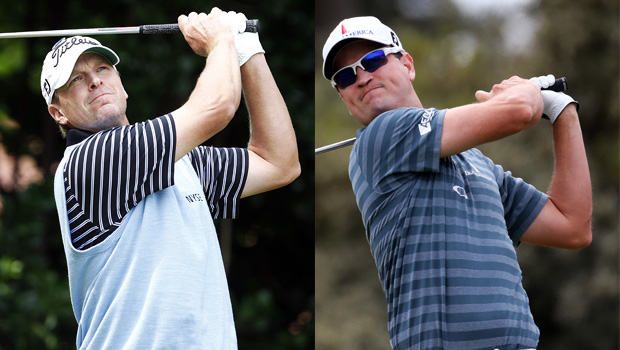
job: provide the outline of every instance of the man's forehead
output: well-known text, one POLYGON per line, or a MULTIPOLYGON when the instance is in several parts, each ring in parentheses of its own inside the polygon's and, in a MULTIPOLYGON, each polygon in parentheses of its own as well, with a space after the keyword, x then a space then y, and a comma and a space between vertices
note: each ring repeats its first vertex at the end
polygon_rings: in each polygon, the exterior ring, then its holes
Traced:
MULTIPOLYGON (((70 77, 86 71, 93 68, 93 66, 98 66, 103 63, 112 66, 112 65, 106 57, 96 52, 83 52, 78 58, 71 72, 70 77)), ((68 87, 69 83, 71 82, 70 79, 61 87, 57 90, 61 90, 68 87)))
POLYGON ((107 58, 100 54, 95 52, 85 52, 80 55, 73 68, 73 72, 79 71, 84 69, 90 66, 105 63, 109 65, 112 65, 107 58))
POLYGON ((372 41, 366 40, 356 40, 346 45, 341 49, 338 52, 334 58, 334 62, 333 67, 336 70, 340 68, 339 66, 343 66, 356 61, 357 60, 367 53, 382 47, 385 47, 386 45, 372 41), (352 62, 345 62, 350 61, 352 62))
POLYGON ((104 56, 100 53, 91 51, 88 51, 81 54, 76 62, 76 64, 80 61, 103 61, 107 63, 111 64, 109 60, 104 56))

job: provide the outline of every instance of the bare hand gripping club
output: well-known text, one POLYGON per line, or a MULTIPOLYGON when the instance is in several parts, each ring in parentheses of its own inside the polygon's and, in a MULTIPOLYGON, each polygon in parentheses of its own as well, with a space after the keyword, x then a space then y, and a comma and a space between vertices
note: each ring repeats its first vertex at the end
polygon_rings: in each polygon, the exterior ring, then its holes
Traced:
MULTIPOLYGON (((84 36, 111 34, 168 34, 180 32, 178 24, 158 24, 154 25, 145 25, 130 27, 119 27, 99 28, 79 29, 57 30, 18 32, 4 33, 0 33, 0 39, 29 38, 79 35, 84 36)), ((246 20, 246 25, 245 32, 253 32, 255 33, 259 31, 259 20, 256 19, 246 20)))
MULTIPOLYGON (((315 149, 315 155, 328 152, 337 149, 345 147, 353 144, 356 140, 356 138, 353 138, 345 140, 339 142, 318 148, 315 149)), ((546 88, 542 88, 541 90, 549 90, 557 92, 561 92, 567 90, 568 86, 567 84, 567 80, 564 76, 555 80, 554 84, 553 84, 546 88)))

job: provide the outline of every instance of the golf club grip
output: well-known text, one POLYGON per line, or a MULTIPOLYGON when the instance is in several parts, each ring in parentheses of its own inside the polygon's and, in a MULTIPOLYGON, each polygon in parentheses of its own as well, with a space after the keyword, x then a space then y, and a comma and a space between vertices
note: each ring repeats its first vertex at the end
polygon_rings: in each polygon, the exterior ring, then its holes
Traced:
POLYGON ((562 77, 555 80, 554 84, 553 84, 546 88, 542 88, 541 90, 549 90, 553 91, 558 92, 566 91, 568 87, 566 77, 562 77))
POLYGON ((247 32, 258 33, 260 28, 259 20, 257 19, 248 19, 250 20, 246 20, 246 27, 245 32, 247 32))
MULTIPOLYGON (((144 25, 140 26, 140 34, 167 34, 176 33, 180 31, 178 24, 161 24, 157 25, 144 25)), ((255 33, 259 31, 259 20, 255 19, 250 20, 246 20, 246 27, 245 32, 251 32, 255 33)))

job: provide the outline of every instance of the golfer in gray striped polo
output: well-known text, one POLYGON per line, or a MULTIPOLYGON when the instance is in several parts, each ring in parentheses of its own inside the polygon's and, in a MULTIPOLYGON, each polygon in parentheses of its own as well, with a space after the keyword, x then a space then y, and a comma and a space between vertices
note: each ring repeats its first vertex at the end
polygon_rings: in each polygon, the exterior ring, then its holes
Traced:
POLYGON ((589 172, 577 112, 577 103, 565 94, 541 90, 556 81, 552 75, 529 80, 513 77, 495 85, 490 92, 478 91, 475 96, 479 103, 441 110, 423 106, 413 87, 416 74, 412 57, 405 50, 395 32, 374 17, 355 17, 341 21, 328 38, 323 49, 323 74, 332 84, 354 118, 362 124, 350 156, 349 174, 387 302, 389 336, 393 349, 532 349, 538 345, 539 331, 530 312, 528 296, 521 283, 522 276, 514 248, 522 242, 573 249, 588 246, 591 241, 592 198, 589 172), (475 146, 507 137, 535 126, 544 114, 552 122, 556 170, 547 193, 541 192, 484 156, 475 146))

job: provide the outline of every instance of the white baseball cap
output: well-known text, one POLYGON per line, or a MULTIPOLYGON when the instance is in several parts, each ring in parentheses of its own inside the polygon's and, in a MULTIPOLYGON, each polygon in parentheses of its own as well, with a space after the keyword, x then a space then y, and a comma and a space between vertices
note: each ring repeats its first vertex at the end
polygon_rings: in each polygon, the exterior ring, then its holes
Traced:
POLYGON ((333 68, 333 61, 338 52, 346 45, 353 41, 362 39, 377 42, 386 45, 403 48, 401 43, 395 32, 375 17, 368 16, 349 18, 341 21, 331 33, 328 38, 323 48, 322 54, 323 58, 323 74, 326 79, 330 80, 334 73, 333 68))
POLYGON ((51 104, 52 98, 56 89, 60 88, 67 82, 80 55, 86 52, 95 52, 103 55, 114 67, 121 61, 115 52, 109 48, 104 46, 98 41, 89 37, 75 36, 73 37, 60 39, 46 56, 43 64, 41 76, 41 84, 42 94, 48 106, 51 104))

